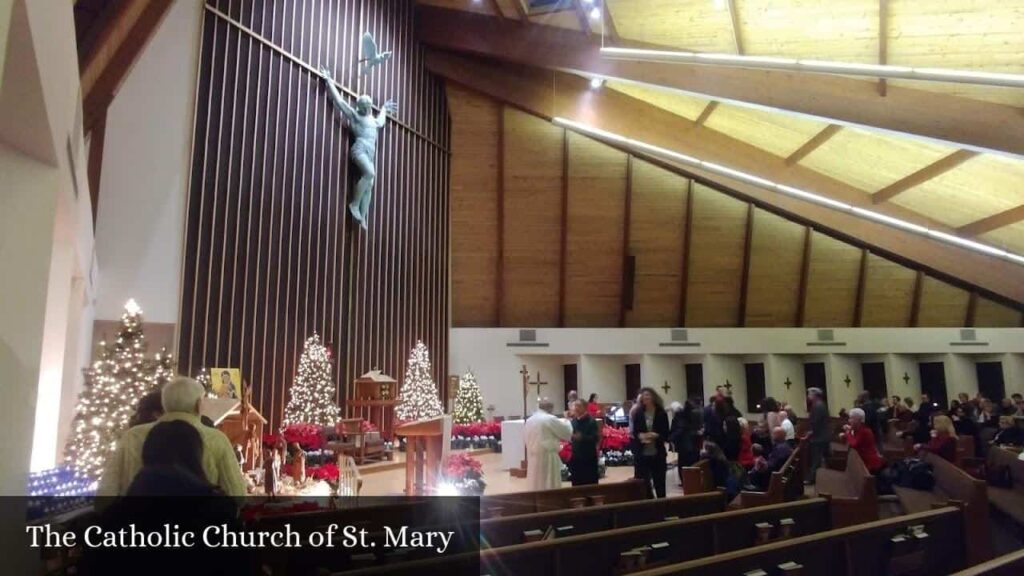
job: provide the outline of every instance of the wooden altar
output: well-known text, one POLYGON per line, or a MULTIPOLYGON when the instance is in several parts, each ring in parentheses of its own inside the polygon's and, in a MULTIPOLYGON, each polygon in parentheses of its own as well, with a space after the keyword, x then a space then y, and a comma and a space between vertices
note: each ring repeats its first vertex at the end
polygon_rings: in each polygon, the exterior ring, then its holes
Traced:
POLYGON ((375 425, 380 432, 383 439, 390 440, 394 435, 394 409, 398 393, 397 381, 379 370, 373 370, 362 375, 354 381, 352 397, 345 402, 345 413, 347 418, 366 420, 375 425))
POLYGON ((395 435, 406 437, 406 495, 422 495, 427 494, 437 487, 440 479, 440 470, 442 459, 446 456, 451 434, 451 416, 444 415, 435 418, 405 423, 395 428, 395 435))
POLYGON ((209 418, 213 421, 214 426, 225 434, 233 446, 241 446, 244 462, 243 471, 250 471, 257 465, 261 458, 261 444, 264 428, 267 423, 266 419, 252 406, 236 398, 202 398, 200 405, 200 414, 209 418))

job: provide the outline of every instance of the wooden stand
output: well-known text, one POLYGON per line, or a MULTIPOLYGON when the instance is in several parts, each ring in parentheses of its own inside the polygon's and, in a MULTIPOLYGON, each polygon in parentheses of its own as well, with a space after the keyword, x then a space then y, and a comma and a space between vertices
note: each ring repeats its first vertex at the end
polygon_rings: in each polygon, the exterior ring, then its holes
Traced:
POLYGON ((445 430, 444 422, 447 416, 441 416, 436 418, 406 423, 395 428, 395 435, 406 437, 406 484, 405 493, 410 496, 427 494, 438 485, 441 461, 444 452, 445 430))
POLYGON ((267 422, 253 406, 238 399, 230 398, 203 398, 200 405, 200 413, 213 421, 215 427, 223 432, 228 438, 232 446, 241 446, 244 457, 243 471, 247 472, 257 467, 262 455, 260 449, 264 428, 267 422))

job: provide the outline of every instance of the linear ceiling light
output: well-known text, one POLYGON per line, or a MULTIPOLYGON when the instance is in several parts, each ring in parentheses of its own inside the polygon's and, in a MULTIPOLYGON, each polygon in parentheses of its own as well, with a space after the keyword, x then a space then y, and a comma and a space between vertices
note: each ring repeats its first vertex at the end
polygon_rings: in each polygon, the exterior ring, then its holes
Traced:
POLYGON ((826 206, 836 210, 846 212, 890 226, 955 245, 966 249, 1009 260, 1024 266, 1024 256, 1013 253, 991 246, 932 229, 897 218, 835 200, 822 195, 777 183, 764 178, 715 163, 701 160, 697 158, 571 120, 555 116, 553 123, 599 139, 620 144, 629 149, 643 151, 715 173, 747 182, 763 188, 777 191, 784 194, 826 206))
POLYGON ((973 84, 1024 88, 1024 74, 998 73, 991 72, 873 64, 866 64, 765 56, 748 56, 732 54, 640 49, 616 47, 601 47, 601 54, 606 57, 616 59, 697 64, 713 64, 737 67, 860 76, 973 84))

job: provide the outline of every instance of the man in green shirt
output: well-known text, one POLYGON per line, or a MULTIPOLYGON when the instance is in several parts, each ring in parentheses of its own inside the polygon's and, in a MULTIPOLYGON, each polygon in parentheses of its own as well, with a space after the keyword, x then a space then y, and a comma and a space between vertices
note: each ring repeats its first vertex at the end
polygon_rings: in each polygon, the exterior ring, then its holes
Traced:
POLYGON ((597 422, 588 412, 586 403, 577 399, 570 404, 573 415, 572 425, 573 431, 571 443, 572 447, 572 455, 568 465, 573 486, 593 484, 598 484, 598 447, 600 439, 597 422))

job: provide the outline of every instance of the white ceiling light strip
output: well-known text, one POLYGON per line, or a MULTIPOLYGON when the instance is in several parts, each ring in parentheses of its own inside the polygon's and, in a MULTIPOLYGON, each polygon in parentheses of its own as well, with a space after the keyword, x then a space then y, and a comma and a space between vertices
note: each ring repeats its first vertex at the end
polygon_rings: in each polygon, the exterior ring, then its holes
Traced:
POLYGON ((970 250, 1005 259, 1024 265, 1024 257, 992 246, 963 238, 870 210, 855 206, 817 194, 768 180, 764 178, 715 163, 701 160, 697 158, 571 120, 555 116, 553 123, 606 141, 615 142, 634 150, 644 151, 663 158, 667 158, 689 165, 701 168, 714 173, 744 181, 765 188, 775 190, 784 194, 826 206, 833 209, 846 212, 896 228, 916 233, 970 250))
POLYGON ((603 47, 599 50, 603 56, 616 59, 666 62, 670 63, 709 64, 760 69, 766 69, 885 78, 959 83, 1024 88, 1024 74, 1017 74, 935 68, 841 62, 766 56, 748 56, 731 54, 657 50, 614 47, 603 47))

